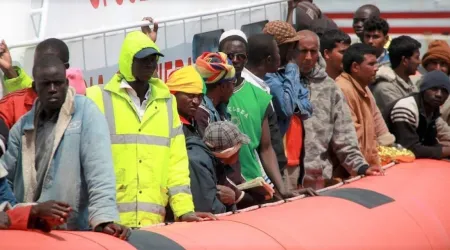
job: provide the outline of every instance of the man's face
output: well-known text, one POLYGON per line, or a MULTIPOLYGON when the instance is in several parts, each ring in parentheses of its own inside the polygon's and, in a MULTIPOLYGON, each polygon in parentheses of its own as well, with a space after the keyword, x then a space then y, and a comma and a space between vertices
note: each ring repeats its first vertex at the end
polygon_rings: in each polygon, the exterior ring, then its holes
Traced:
POLYGON ((272 50, 273 52, 271 56, 270 54, 270 58, 268 58, 266 65, 266 69, 268 73, 273 73, 277 72, 278 68, 280 67, 281 61, 279 49, 277 44, 275 40, 273 42, 273 46, 272 50))
POLYGON ((368 19, 371 15, 373 13, 369 10, 371 9, 360 9, 362 10, 358 10, 354 15, 353 20, 353 28, 356 34, 360 39, 362 42, 363 40, 363 27, 364 21, 368 19))
POLYGON ((135 58, 134 58, 132 67, 132 71, 133 75, 137 80, 146 82, 150 80, 155 71, 157 67, 158 57, 157 55, 151 55, 141 59, 135 58))
POLYGON ((292 58, 293 57, 294 49, 297 43, 298 42, 293 42, 289 43, 283 44, 279 46, 279 50, 281 65, 282 66, 286 65, 292 58))
POLYGON ((416 73, 417 69, 419 66, 421 62, 420 57, 420 51, 418 50, 416 50, 412 56, 410 58, 406 58, 407 62, 408 62, 407 67, 407 71, 408 75, 413 75, 416 73))
POLYGON ((62 106, 65 100, 68 87, 68 82, 64 68, 56 67, 47 67, 49 68, 44 68, 37 72, 34 83, 39 100, 41 103, 44 110, 50 111, 54 111, 59 110, 62 106))
POLYGON ((244 68, 247 62, 247 51, 246 46, 243 42, 238 40, 233 40, 235 41, 230 41, 226 42, 223 46, 223 51, 220 51, 224 53, 225 53, 232 62, 237 74, 240 74, 244 68))
POLYGON ((201 102, 203 94, 192 94, 181 92, 177 92, 175 95, 177 102, 178 110, 181 116, 185 117, 186 118, 190 118, 194 117, 199 106, 201 102))
POLYGON ((357 78, 361 81, 360 83, 367 86, 375 81, 376 73, 378 69, 378 65, 376 56, 371 54, 368 54, 364 55, 364 60, 361 64, 357 64, 355 68, 355 71, 353 72, 357 78))
POLYGON ((327 65, 329 65, 337 72, 343 72, 343 64, 342 66, 343 55, 350 45, 349 45, 342 42, 338 43, 335 43, 336 47, 330 51, 326 50, 324 52, 324 57, 326 61, 327 65))
POLYGON ((376 48, 380 56, 384 50, 384 47, 388 39, 388 36, 385 36, 382 31, 378 30, 374 31, 364 31, 364 43, 376 48))
POLYGON ((223 102, 228 104, 229 100, 233 94, 235 85, 236 84, 236 80, 231 80, 233 81, 229 81, 222 83, 221 84, 222 98, 223 102))
POLYGON ((446 89, 440 88, 433 88, 426 90, 424 93, 424 102, 433 108, 438 108, 444 104, 447 99, 449 95, 449 94, 446 89))
POLYGON ((297 45, 297 54, 296 61, 301 73, 303 74, 307 74, 311 72, 314 68, 318 60, 319 57, 318 48, 319 50, 317 38, 309 36, 305 38, 300 40, 297 45))
POLYGON ((434 59, 436 60, 431 60, 426 66, 427 73, 435 70, 439 70, 447 74, 448 75, 450 75, 449 66, 449 64, 448 63, 444 61, 439 59, 434 59))
POLYGON ((235 164, 238 160, 239 158, 239 151, 236 151, 238 152, 228 158, 224 158, 220 159, 222 162, 223 163, 229 165, 235 164))

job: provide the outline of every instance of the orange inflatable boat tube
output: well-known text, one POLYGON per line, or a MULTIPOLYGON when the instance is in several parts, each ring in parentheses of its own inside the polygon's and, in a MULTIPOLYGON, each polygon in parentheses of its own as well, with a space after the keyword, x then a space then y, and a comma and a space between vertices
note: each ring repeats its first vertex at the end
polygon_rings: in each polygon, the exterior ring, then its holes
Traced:
POLYGON ((150 227, 133 232, 128 243, 103 234, 90 232, 74 232, 54 231, 49 234, 19 231, 0 231, 0 249, 99 249, 178 249, 314 249, 332 250, 365 249, 450 249, 450 197, 447 193, 450 188, 450 161, 416 160, 415 162, 399 164, 386 171, 386 175, 381 177, 365 177, 337 188, 331 189, 321 192, 321 196, 299 199, 281 204, 274 204, 251 211, 242 211, 233 215, 221 216, 219 221, 196 223, 177 223, 167 226, 150 227))

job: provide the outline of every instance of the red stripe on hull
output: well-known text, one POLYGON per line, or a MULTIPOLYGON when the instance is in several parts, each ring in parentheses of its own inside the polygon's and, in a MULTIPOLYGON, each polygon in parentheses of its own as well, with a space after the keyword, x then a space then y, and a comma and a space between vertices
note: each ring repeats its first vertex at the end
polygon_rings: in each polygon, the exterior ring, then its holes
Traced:
MULTIPOLYGON (((390 27, 389 35, 390 34, 431 34, 450 34, 450 27, 390 27)), ((340 27, 341 30, 347 33, 352 34, 354 33, 353 28, 351 27, 340 27)))
MULTIPOLYGON (((388 19, 418 19, 416 18, 427 19, 425 18, 433 19, 450 18, 450 12, 446 11, 447 12, 388 12, 382 13, 381 17, 388 19)), ((325 13, 329 18, 336 19, 352 19, 353 17, 353 12, 335 13, 331 12, 329 13, 325 13)))

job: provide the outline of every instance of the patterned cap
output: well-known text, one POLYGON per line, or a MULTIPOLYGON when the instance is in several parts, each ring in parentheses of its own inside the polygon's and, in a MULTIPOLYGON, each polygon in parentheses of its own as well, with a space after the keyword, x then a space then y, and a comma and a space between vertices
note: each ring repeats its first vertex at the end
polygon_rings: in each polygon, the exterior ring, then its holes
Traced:
POLYGON ((297 34, 296 31, 292 25, 286 22, 282 21, 271 21, 265 25, 264 30, 263 28, 263 33, 268 34, 274 36, 275 39, 278 45, 281 45, 286 43, 295 42, 300 40, 300 38, 297 34))
POLYGON ((249 144, 250 140, 248 136, 240 132, 239 128, 236 125, 229 121, 221 121, 212 123, 206 128, 203 140, 209 146, 213 152, 217 152, 218 153, 228 149, 230 149, 238 145, 245 144, 249 144))

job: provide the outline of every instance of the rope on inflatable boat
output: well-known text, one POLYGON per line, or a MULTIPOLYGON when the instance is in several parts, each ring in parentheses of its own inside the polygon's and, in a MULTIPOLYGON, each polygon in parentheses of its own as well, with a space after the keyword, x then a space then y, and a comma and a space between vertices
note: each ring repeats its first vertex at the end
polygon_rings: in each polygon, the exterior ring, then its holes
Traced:
MULTIPOLYGON (((215 214, 216 217, 222 217, 229 216, 234 214, 247 212, 252 211, 259 209, 276 206, 284 204, 284 203, 296 201, 304 198, 308 196, 304 195, 301 195, 296 197, 295 197, 284 200, 258 205, 253 206, 243 209, 237 210, 234 212, 228 212, 219 214, 215 214)), ((316 191, 317 193, 321 193, 330 190, 335 189, 350 183, 357 181, 367 176, 364 175, 359 175, 349 179, 339 182, 336 184, 316 191)), ((383 166, 382 167, 383 170, 386 170, 396 165, 396 162, 392 162, 383 166)), ((147 227, 159 227, 168 225, 173 223, 162 223, 158 224, 149 226, 147 227)))

